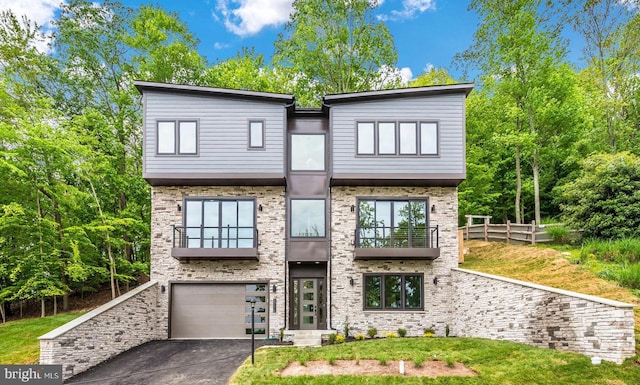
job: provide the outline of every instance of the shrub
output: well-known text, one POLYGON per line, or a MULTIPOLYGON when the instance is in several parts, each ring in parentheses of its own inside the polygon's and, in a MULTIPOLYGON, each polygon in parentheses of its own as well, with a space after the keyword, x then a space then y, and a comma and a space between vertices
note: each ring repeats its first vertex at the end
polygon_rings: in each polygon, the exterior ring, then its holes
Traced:
POLYGON ((552 239, 553 243, 560 244, 566 244, 571 242, 570 233, 569 229, 563 225, 555 225, 546 228, 546 232, 552 239))
POLYGON ((435 331, 434 328, 426 328, 425 330, 424 328, 424 332, 423 336, 426 337, 433 337, 435 335, 435 331))
POLYGON ((385 366, 387 365, 388 361, 389 360, 385 357, 381 357, 380 359, 379 357, 379 361, 378 359, 380 365, 385 366))
POLYGON ((383 333, 383 336, 386 338, 397 338, 398 336, 398 334, 397 333, 392 331, 393 332, 387 332, 383 333))
POLYGON ((337 335, 334 333, 328 335, 328 341, 327 341, 329 345, 332 345, 336 343, 337 335))
POLYGON ((450 328, 449 324, 446 324, 445 329, 445 337, 449 337, 450 333, 450 328))
POLYGON ((333 355, 329 355, 327 358, 328 363, 332 366, 335 365, 336 357, 333 355))
POLYGON ((451 368, 455 367, 455 361, 452 357, 448 356, 447 355, 444 359, 445 362, 447 366, 451 368))
POLYGON ((359 333, 355 335, 355 340, 357 341, 361 341, 365 339, 367 337, 364 334, 360 333, 359 333))
POLYGON ((349 324, 347 321, 344 325, 343 330, 345 339, 346 338, 350 337, 349 336, 349 324))
POLYGON ((280 342, 283 342, 284 340, 284 332, 285 328, 280 328, 279 331, 280 332, 279 337, 280 342))
POLYGON ((367 335, 370 337, 368 338, 373 338, 377 336, 378 332, 377 328, 370 328, 369 330, 368 328, 367 335))
POLYGON ((422 368, 424 364, 424 357, 420 356, 421 357, 416 357, 413 361, 414 367, 418 368, 422 368))
POLYGON ((624 238, 613 241, 603 241, 592 239, 585 241, 582 246, 580 253, 581 260, 584 262, 590 258, 596 258, 602 261, 613 261, 621 263, 629 262, 631 263, 640 262, 640 238, 624 238))
POLYGON ((640 264, 636 263, 631 264, 624 264, 621 268, 619 272, 617 281, 623 286, 628 288, 635 289, 640 289, 640 264))
POLYGON ((407 330, 403 328, 399 328, 397 331, 397 334, 401 337, 405 337, 407 333, 407 330))
POLYGON ((346 341, 346 337, 343 335, 336 335, 334 343, 335 342, 336 344, 340 344, 345 342, 346 341))

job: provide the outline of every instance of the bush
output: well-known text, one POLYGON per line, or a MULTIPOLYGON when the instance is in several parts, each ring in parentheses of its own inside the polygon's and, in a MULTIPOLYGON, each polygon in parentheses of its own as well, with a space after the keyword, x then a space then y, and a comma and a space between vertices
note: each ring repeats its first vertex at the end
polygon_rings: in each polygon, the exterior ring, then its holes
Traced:
POLYGON ((580 257, 583 263, 590 258, 597 258, 598 260, 612 262, 614 261, 620 263, 633 263, 640 262, 640 238, 624 238, 619 240, 609 241, 603 241, 595 239, 589 239, 583 243, 580 253, 580 257))
POLYGON ((348 338, 349 336, 349 331, 350 329, 349 324, 347 321, 344 325, 343 330, 345 338, 348 338))
POLYGON ((435 335, 435 331, 434 328, 426 328, 425 330, 424 328, 424 332, 423 336, 426 337, 433 337, 435 335))
POLYGON ((336 343, 337 335, 334 333, 328 335, 328 341, 327 341, 329 345, 332 345, 336 343))
POLYGON ((345 342, 346 341, 346 337, 343 335, 337 335, 334 342, 337 344, 340 344, 345 342))
POLYGON ((387 332, 383 333, 383 336, 386 338, 397 338, 398 336, 398 334, 397 333, 392 331, 393 332, 387 332))
POLYGON ((599 154, 593 155, 583 160, 579 176, 574 180, 560 187, 562 198, 561 208, 569 226, 583 229, 583 236, 588 238, 611 239, 640 236, 640 194, 636 193, 640 190, 640 158, 628 152, 621 152, 616 154, 599 154))
POLYGON ((570 233, 569 229, 563 225, 555 225, 546 228, 546 232, 552 239, 553 243, 558 244, 567 244, 571 242, 570 233))
POLYGON ((397 334, 401 337, 405 337, 407 333, 407 330, 403 328, 399 328, 397 331, 397 334))
POLYGON ((361 341, 365 339, 367 337, 364 334, 360 333, 359 333, 355 335, 355 340, 357 341, 361 341))
POLYGON ((369 330, 368 328, 367 335, 370 337, 368 338, 373 338, 377 336, 378 332, 377 328, 370 328, 369 330))

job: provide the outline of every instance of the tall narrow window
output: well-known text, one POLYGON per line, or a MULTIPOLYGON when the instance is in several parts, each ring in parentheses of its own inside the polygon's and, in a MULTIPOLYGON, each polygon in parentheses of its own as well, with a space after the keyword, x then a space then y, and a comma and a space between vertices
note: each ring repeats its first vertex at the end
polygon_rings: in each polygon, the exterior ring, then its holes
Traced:
POLYGON ((317 134, 295 134, 291 136, 291 170, 298 171, 321 171, 325 170, 325 136, 317 134))
POLYGON ((438 128, 437 123, 432 122, 430 123, 420 123, 420 153, 426 155, 438 155, 438 128))
POLYGON ((197 154, 197 125, 195 121, 184 121, 179 123, 179 154, 197 154))
POLYGON ((321 199, 291 199, 291 237, 325 237, 325 201, 321 199))
POLYGON ((168 122, 167 121, 163 122, 162 121, 157 123, 157 154, 175 154, 175 122, 172 121, 168 122))
POLYGON ((415 155, 417 152, 417 130, 416 123, 412 122, 400 123, 399 128, 400 150, 400 154, 403 155, 411 154, 415 155))
POLYGON ((357 128, 357 154, 375 154, 375 138, 374 123, 365 122, 363 123, 358 123, 357 128))
POLYGON ((396 154, 396 144, 395 133, 396 135, 395 123, 386 122, 382 122, 378 124, 378 154, 384 155, 387 154, 396 154))
POLYGON ((249 148, 264 148, 264 135, 265 137, 264 128, 264 121, 249 121, 249 148))

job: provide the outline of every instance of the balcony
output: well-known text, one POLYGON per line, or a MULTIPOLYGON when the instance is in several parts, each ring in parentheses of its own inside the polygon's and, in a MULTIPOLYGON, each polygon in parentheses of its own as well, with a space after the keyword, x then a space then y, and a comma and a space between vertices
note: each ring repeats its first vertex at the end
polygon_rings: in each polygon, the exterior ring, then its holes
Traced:
POLYGON ((392 227, 379 226, 370 228, 360 228, 355 231, 355 260, 434 260, 440 256, 439 239, 439 230, 438 226, 419 229, 414 228, 412 232, 408 231, 406 227, 392 227))
POLYGON ((220 227, 193 227, 177 226, 173 225, 173 247, 171 251, 171 256, 179 260, 258 260, 258 233, 256 228, 252 227, 238 227, 234 226, 220 227))

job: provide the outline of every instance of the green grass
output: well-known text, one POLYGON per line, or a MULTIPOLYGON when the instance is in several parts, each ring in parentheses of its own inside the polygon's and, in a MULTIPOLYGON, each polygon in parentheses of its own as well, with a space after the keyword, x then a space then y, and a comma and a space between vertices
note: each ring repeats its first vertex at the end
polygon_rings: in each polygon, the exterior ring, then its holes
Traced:
POLYGON ((0 364, 34 364, 39 362, 39 342, 38 337, 74 319, 83 314, 82 312, 76 312, 42 318, 33 318, 22 320, 8 322, 4 324, 0 324, 0 364))
POLYGON ((390 376, 302 376, 280 377, 278 373, 291 362, 297 362, 301 349, 292 347, 262 349, 257 352, 255 367, 247 360, 232 378, 230 384, 243 385, 297 384, 314 385, 325 384, 340 385, 363 384, 515 384, 591 385, 596 384, 609 385, 640 384, 640 370, 631 358, 621 365, 605 362, 596 366, 591 364, 590 358, 583 355, 533 347, 510 342, 468 338, 405 338, 401 339, 380 339, 316 348, 305 348, 310 360, 339 360, 371 359, 380 361, 389 360, 405 360, 409 364, 434 360, 462 363, 477 373, 477 377, 441 377, 433 378, 390 376))

